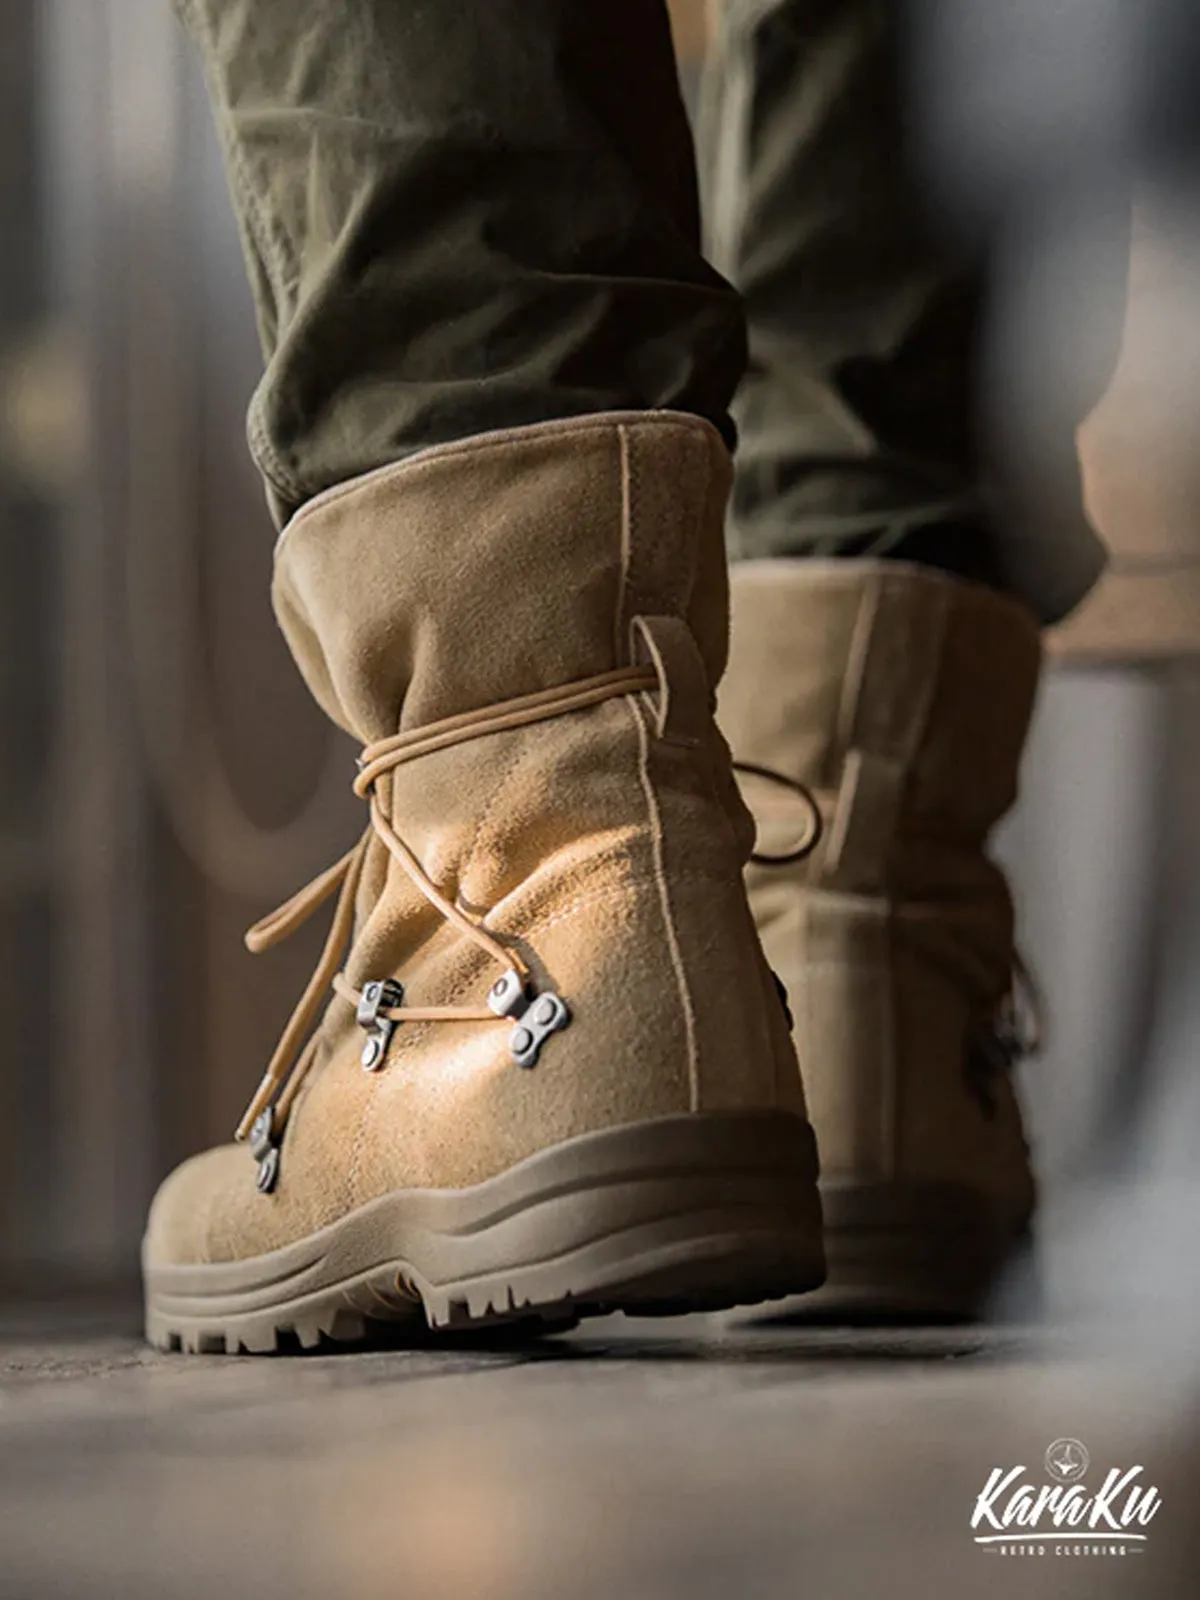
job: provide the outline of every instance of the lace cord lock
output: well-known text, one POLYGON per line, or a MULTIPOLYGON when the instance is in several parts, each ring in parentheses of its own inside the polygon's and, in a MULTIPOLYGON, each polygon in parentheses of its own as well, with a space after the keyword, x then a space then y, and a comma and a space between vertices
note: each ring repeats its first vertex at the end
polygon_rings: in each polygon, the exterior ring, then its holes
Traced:
POLYGON ((383 1065, 392 1036, 398 1024, 397 1019, 381 1014, 384 1010, 403 1006, 404 988, 398 981, 389 979, 371 981, 364 984, 356 1011, 356 1020, 367 1032, 361 1055, 361 1063, 365 1072, 377 1072, 383 1065))
POLYGON ((571 1022, 570 1009, 560 996, 549 992, 539 995, 533 992, 515 969, 508 969, 489 991, 487 1005, 497 1016, 510 1019, 514 1022, 509 1048, 518 1067, 532 1069, 537 1063, 542 1047, 553 1033, 564 1030, 571 1022))

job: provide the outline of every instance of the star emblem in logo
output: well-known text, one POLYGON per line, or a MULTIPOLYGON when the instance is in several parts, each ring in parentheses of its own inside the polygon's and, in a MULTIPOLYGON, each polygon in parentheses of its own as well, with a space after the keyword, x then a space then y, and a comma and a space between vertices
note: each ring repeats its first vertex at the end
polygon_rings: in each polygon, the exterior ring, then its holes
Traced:
POLYGON ((1087 1472, 1090 1461, 1089 1451, 1079 1440, 1071 1438, 1061 1438, 1054 1441, 1045 1452, 1045 1466, 1050 1476, 1062 1483, 1070 1484, 1080 1481, 1087 1472))

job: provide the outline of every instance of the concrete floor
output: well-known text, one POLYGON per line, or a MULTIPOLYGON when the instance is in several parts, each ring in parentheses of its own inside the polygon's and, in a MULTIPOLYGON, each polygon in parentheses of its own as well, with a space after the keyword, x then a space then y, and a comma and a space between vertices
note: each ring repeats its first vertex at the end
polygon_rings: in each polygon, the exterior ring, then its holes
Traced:
POLYGON ((1088 1353, 1076 1340, 1021 1330, 731 1328, 701 1317, 663 1324, 612 1320, 539 1344, 247 1359, 161 1356, 140 1345, 129 1309, 41 1305, 0 1312, 0 1591, 6 1600, 339 1597, 352 1600, 710 1597, 843 1597, 1148 1596, 1187 1600, 1200 1593, 1195 1517, 1199 1478, 1189 1436, 1197 1390, 1165 1363, 1088 1353), (1011 1556, 972 1543, 971 1511, 993 1467, 1025 1464, 1039 1484, 1048 1442, 1063 1435, 1083 1439, 1091 1453, 1090 1488, 1113 1466, 1143 1465, 1164 1500, 1144 1548, 1123 1556, 1063 1554, 1052 1537, 1041 1556, 1011 1556))

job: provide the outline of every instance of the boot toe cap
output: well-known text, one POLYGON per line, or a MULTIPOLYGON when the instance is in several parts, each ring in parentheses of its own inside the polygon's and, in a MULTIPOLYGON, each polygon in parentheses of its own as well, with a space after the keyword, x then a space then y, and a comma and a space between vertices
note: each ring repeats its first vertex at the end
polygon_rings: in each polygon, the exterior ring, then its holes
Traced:
POLYGON ((228 1224, 232 1214, 245 1209, 256 1196, 256 1167, 246 1148, 232 1144, 204 1151, 181 1164, 162 1182, 152 1203, 143 1242, 143 1260, 147 1266, 196 1265, 235 1257, 242 1253, 236 1247, 228 1224))

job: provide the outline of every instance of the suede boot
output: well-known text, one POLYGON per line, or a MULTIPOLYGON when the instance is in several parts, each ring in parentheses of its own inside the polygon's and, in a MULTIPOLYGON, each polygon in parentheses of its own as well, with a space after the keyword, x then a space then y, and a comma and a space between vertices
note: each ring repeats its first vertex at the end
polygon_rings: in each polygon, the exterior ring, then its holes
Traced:
POLYGON ((759 844, 747 877, 751 901, 768 958, 786 986, 821 1162, 829 1278, 807 1306, 815 1314, 960 1317, 975 1314, 1031 1220, 1035 1192, 1010 1068, 1020 1043, 1014 979, 1013 914, 1004 877, 985 852, 988 833, 1012 803, 1039 671, 1039 627, 1020 605, 982 588, 900 562, 754 561, 734 566, 732 655, 719 713, 736 758, 764 771, 746 775, 742 787, 759 821, 759 844), (795 784, 816 797, 824 827, 818 846, 802 860, 787 859, 811 822, 795 784))
POLYGON ((274 592, 277 615, 307 682, 326 712, 364 744, 356 790, 371 806, 362 843, 249 936, 262 949, 338 892, 328 946, 240 1129, 249 1140, 194 1157, 166 1180, 152 1207, 144 1248, 148 1337, 161 1347, 253 1351, 362 1335, 374 1317, 457 1328, 528 1316, 555 1325, 587 1312, 688 1310, 759 1301, 811 1288, 823 1275, 814 1148, 785 1017, 755 934, 741 875, 754 836, 711 713, 725 659, 728 603, 721 532, 730 471, 725 447, 708 424, 669 412, 540 424, 433 449, 319 496, 290 523, 279 541, 274 592))

